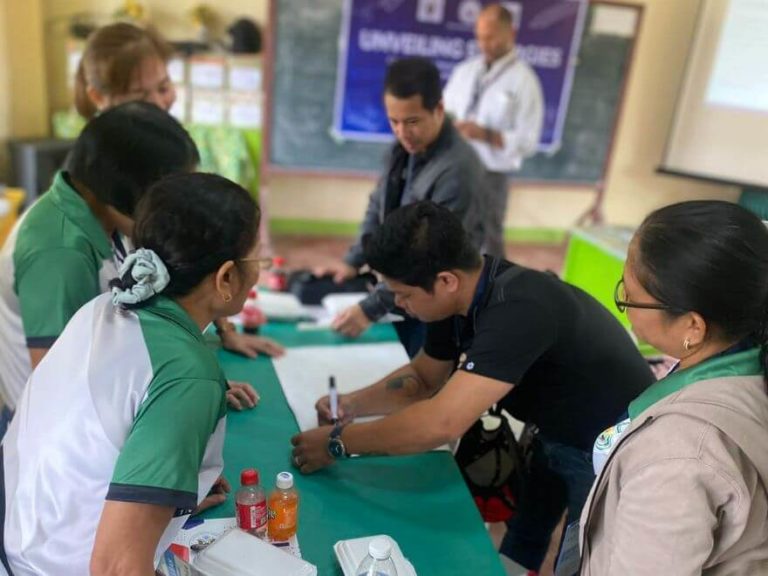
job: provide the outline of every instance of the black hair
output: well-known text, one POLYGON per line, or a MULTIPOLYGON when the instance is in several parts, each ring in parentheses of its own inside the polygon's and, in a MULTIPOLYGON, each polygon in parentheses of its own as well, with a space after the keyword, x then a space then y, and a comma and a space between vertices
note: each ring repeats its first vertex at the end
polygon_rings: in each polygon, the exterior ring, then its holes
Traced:
POLYGON ((76 141, 67 162, 66 168, 73 179, 84 186, 100 201, 113 207, 123 214, 132 217, 138 201, 149 186, 164 176, 173 173, 193 170, 199 162, 199 153, 190 136, 177 120, 160 108, 148 102, 133 101, 111 108, 89 121, 76 141))
MULTIPOLYGON (((165 177, 150 188, 138 205, 133 237, 134 247, 152 249, 167 267, 170 281, 162 293, 172 298, 187 295, 208 276, 229 260, 236 261, 246 257, 256 242, 260 220, 260 211, 258 205, 248 192, 236 183, 214 174, 184 173, 165 177)), ((135 283, 129 270, 123 277, 112 281, 111 285, 127 290, 135 283)))
POLYGON ((389 94, 399 99, 410 98, 417 95, 421 96, 424 109, 431 111, 435 109, 442 99, 442 89, 439 71, 433 62, 426 58, 414 57, 397 60, 388 65, 385 80, 385 94, 389 94))
POLYGON ((728 341, 737 342, 749 338, 761 347, 761 361, 768 380, 768 230, 758 217, 743 207, 729 202, 712 200, 699 200, 674 204, 655 211, 646 218, 635 235, 632 254, 638 281, 656 300, 674 308, 666 313, 674 317, 693 310, 702 316, 718 336, 728 341))
POLYGON ((476 270, 482 266, 482 260, 457 216, 446 208, 428 201, 423 201, 402 207, 390 213, 382 224, 374 233, 363 238, 364 255, 370 267, 387 277, 410 286, 420 287, 431 294, 438 273, 449 270, 476 270))

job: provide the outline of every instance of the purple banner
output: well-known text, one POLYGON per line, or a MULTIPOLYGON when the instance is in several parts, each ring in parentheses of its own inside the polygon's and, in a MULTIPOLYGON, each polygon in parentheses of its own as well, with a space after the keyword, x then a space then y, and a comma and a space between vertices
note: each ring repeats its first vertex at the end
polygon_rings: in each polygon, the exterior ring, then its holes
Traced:
MULTIPOLYGON (((413 56, 428 57, 440 68, 444 84, 457 63, 478 53, 474 35, 474 24, 482 6, 494 3, 490 0, 345 0, 342 23, 333 131, 337 137, 350 140, 383 141, 391 140, 392 136, 382 101, 383 81, 386 67, 392 60, 413 56)), ((545 118, 539 150, 553 154, 559 147, 568 103, 573 72, 587 6, 587 0, 518 0, 501 3, 512 12, 518 27, 517 44, 519 55, 532 66, 539 76, 545 99, 545 118)))

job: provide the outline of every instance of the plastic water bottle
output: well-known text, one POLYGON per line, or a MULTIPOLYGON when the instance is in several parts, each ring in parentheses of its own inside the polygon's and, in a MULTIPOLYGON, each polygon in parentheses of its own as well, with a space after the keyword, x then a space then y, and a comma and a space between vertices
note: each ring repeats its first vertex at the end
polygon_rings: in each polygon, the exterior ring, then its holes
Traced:
POLYGON ((241 487, 235 495, 237 526, 241 529, 262 539, 266 537, 267 531, 267 504, 264 491, 259 482, 259 472, 255 469, 246 469, 241 472, 241 487))
POLYGON ((294 485, 293 475, 288 472, 280 472, 276 478, 276 487, 270 495, 268 502, 268 533, 271 540, 276 541, 286 541, 296 534, 297 528, 298 506, 299 497, 294 485))
POLYGON ((368 554, 359 566, 355 572, 356 576, 397 576, 397 571, 391 558, 392 544, 388 538, 380 537, 372 539, 369 545, 368 554))

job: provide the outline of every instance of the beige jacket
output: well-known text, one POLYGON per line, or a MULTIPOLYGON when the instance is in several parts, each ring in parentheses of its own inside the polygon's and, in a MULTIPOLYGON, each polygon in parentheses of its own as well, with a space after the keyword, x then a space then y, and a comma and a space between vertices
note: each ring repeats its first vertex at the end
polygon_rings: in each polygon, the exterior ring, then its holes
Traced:
POLYGON ((581 517, 582 576, 705 576, 768 575, 768 395, 763 378, 754 376, 730 376, 696 382, 654 404, 636 417, 615 448, 593 488, 581 517))

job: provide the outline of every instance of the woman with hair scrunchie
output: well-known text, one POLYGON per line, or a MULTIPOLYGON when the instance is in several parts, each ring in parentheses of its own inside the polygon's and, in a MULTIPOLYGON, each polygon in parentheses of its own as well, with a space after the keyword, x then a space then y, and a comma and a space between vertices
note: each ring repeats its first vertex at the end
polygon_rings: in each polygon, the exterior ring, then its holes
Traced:
POLYGON ((719 201, 690 201, 661 208, 648 216, 633 237, 623 275, 615 292, 616 306, 627 314, 637 337, 680 361, 666 377, 656 382, 630 404, 627 419, 601 435, 595 446, 596 481, 581 517, 582 576, 601 576, 609 574, 655 575, 768 575, 768 267, 768 230, 756 216, 738 205, 719 201))
POLYGON ((230 486, 221 478, 227 383, 214 352, 206 344, 202 333, 214 319, 239 312, 252 286, 257 282, 263 261, 258 255, 259 208, 246 190, 222 177, 206 174, 180 174, 165 178, 150 188, 137 207, 134 239, 138 250, 126 259, 110 293, 100 295, 80 308, 30 378, 2 446, 2 469, 5 497, 0 519, 4 529, 0 558, 8 573, 70 576, 112 574, 153 574, 155 565, 191 512, 222 502, 230 486))
POLYGON ((127 256, 119 271, 120 277, 130 276, 133 284, 123 289, 122 282, 115 282, 111 288, 113 305, 118 306, 127 306, 139 304, 162 292, 169 282, 170 278, 166 266, 153 250, 141 248, 127 256))
MULTIPOLYGON (((75 105, 81 116, 90 119, 124 102, 137 101, 149 102, 169 113, 176 99, 176 91, 168 70, 168 63, 173 54, 173 48, 153 27, 141 27, 125 22, 118 22, 98 28, 88 39, 77 72, 75 82, 75 105)), ((276 342, 268 338, 238 332, 233 324, 225 318, 218 318, 213 322, 224 348, 250 358, 263 354, 277 358, 284 353, 284 348, 276 342)), ((228 399, 233 408, 253 407, 258 400, 258 396, 252 388, 244 383, 230 381, 228 399)))
POLYGON ((57 174, 50 188, 25 213, 0 251, 0 379, 0 396, 4 406, 0 418, 0 438, 5 431, 33 369, 47 353, 76 311, 97 295, 108 290, 108 280, 114 276, 128 249, 125 239, 132 232, 135 207, 147 189, 165 175, 194 170, 199 161, 198 150, 189 135, 176 119, 153 105, 143 102, 129 102, 109 109, 88 123, 73 145, 65 168, 57 174))

